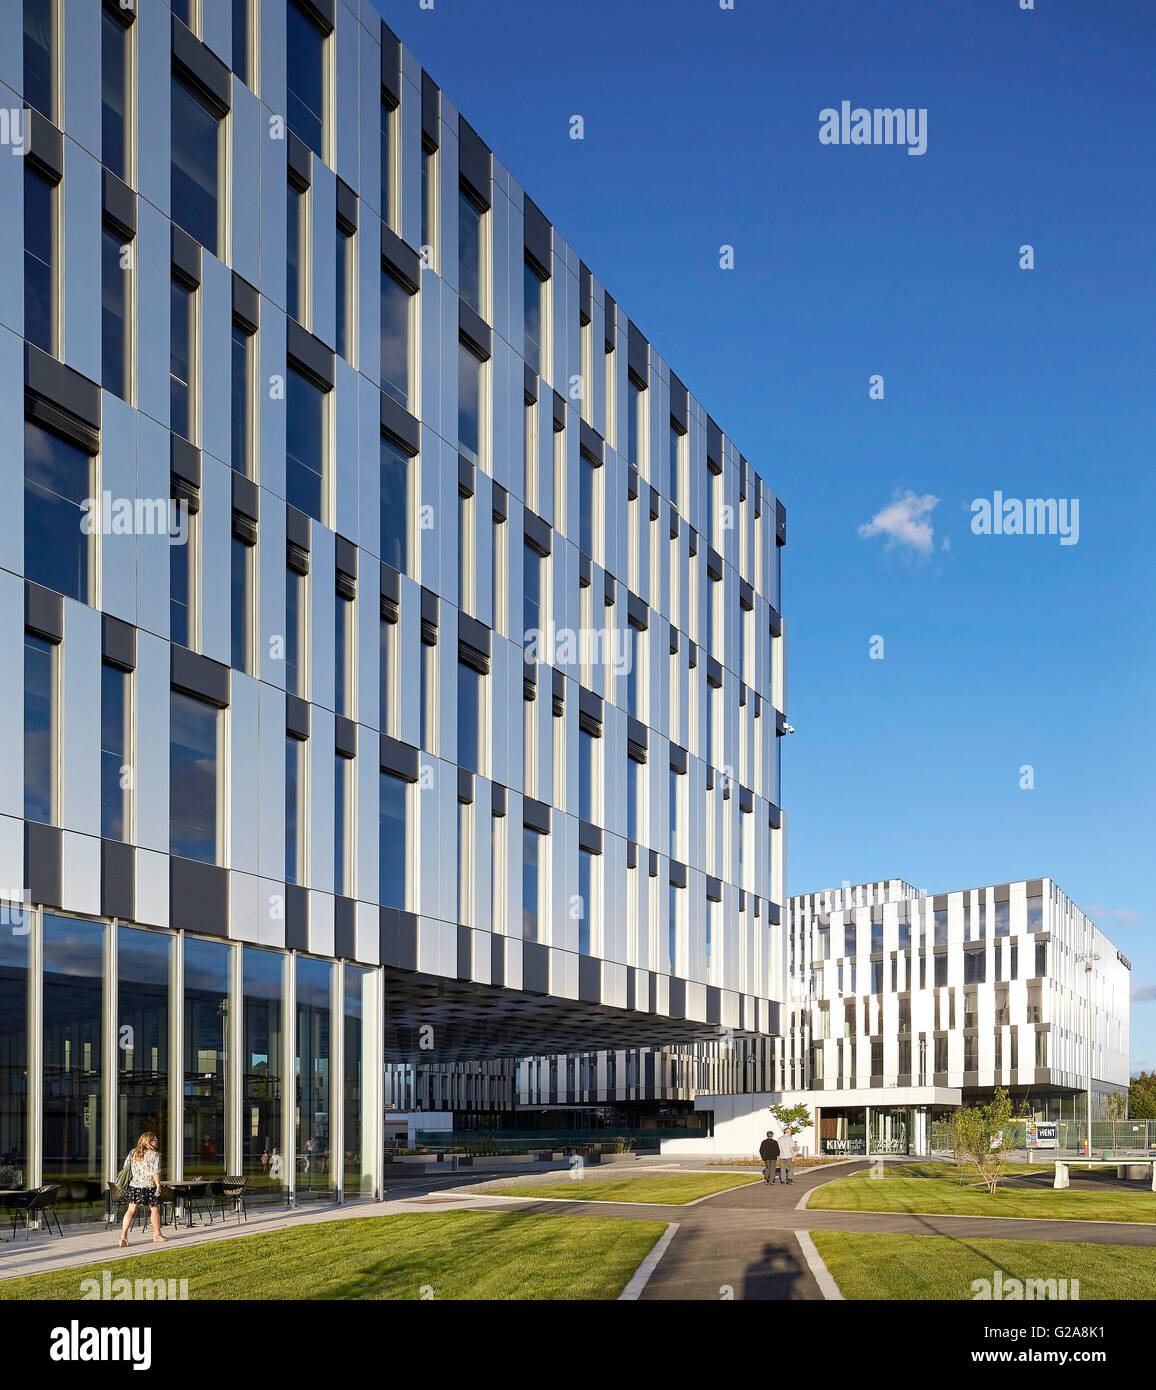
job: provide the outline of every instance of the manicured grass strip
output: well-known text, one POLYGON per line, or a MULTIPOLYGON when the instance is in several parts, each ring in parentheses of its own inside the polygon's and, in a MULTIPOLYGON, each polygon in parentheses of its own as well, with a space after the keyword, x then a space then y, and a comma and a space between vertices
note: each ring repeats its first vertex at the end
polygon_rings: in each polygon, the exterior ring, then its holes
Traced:
POLYGON ((494 1195, 508 1196, 564 1198, 589 1201, 606 1201, 681 1205, 708 1195, 736 1187, 751 1185, 752 1179, 746 1174, 713 1173, 709 1174, 679 1174, 617 1179, 590 1179, 572 1180, 564 1176, 558 1182, 509 1186, 493 1189, 494 1195))
MULTIPOLYGON (((807 1204, 810 1210, 838 1210, 1051 1219, 1115 1221, 1135 1223, 1156 1222, 1156 1194, 1136 1184, 1129 1190, 1079 1191, 1072 1189, 1056 1191, 1049 1187, 1028 1190, 1004 1185, 991 1195, 973 1174, 965 1174, 964 1186, 959 1187, 957 1171, 949 1165, 911 1164, 886 1167, 883 1177, 871 1177, 870 1169, 836 1180, 813 1191, 807 1204)), ((1013 1173, 1039 1173, 1041 1168, 1015 1164, 1013 1173)))
POLYGON ((81 1299, 81 1281, 110 1269, 112 1279, 187 1279, 189 1300, 418 1300, 429 1287, 437 1300, 615 1300, 664 1229, 664 1223, 606 1218, 460 1211, 346 1219, 153 1253, 136 1258, 0 1282, 0 1299, 81 1299))
POLYGON ((1078 1299, 1151 1300, 1156 1298, 1156 1248, 996 1239, 973 1240, 934 1236, 849 1233, 813 1229, 812 1239, 847 1300, 973 1300, 983 1291, 972 1288, 973 1281, 988 1280, 990 1297, 1000 1270, 1003 1302, 1017 1293, 1008 1280, 1056 1280, 1056 1286, 1033 1290, 1033 1298, 1059 1296, 1061 1280, 1067 1280, 1067 1297, 1073 1299, 1073 1280, 1079 1280, 1078 1299))

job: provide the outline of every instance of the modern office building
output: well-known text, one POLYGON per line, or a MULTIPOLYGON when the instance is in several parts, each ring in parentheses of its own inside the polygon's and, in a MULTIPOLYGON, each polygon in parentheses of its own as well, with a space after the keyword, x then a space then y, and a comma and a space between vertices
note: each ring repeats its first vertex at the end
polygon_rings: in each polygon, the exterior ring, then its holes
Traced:
POLYGON ((784 1025, 788 1073, 780 1096, 702 1096, 694 1104, 711 1117, 714 1149, 748 1148, 772 1100, 805 1104, 816 1116, 806 1139, 812 1150, 827 1153, 923 1153, 946 1146, 945 1118, 959 1106, 988 1101, 1001 1086, 1037 1120, 1085 1118, 1090 1073, 1093 1119, 1103 1119, 1106 1095, 1129 1088, 1130 964, 1100 929, 1047 877, 932 896, 897 878, 790 898, 788 916, 790 994, 784 1025))
POLYGON ((63 1211, 89 1215, 138 1130, 159 1131, 168 1176, 246 1173, 252 1188, 282 1200, 380 1190, 385 1067, 481 1063, 469 1084, 493 1099, 505 1084, 500 1059, 776 1034, 787 985, 778 737, 786 729, 780 571, 786 512, 766 483, 366 0, 171 0, 141 4, 0 0, 0 197, 25 246, 0 264, 0 421, 6 439, 0 521, 0 633, 24 658, 0 690, 0 889, 11 905, 0 938, 0 1161, 28 1182, 61 1181, 63 1211))

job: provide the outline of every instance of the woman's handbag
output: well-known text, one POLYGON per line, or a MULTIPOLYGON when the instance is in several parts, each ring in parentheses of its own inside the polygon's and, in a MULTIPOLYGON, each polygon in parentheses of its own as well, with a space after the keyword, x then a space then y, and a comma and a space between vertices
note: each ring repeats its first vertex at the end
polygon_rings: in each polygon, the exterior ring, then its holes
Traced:
POLYGON ((116 1185, 122 1192, 127 1190, 132 1178, 132 1155, 130 1154, 126 1159, 125 1163, 116 1180, 116 1185))

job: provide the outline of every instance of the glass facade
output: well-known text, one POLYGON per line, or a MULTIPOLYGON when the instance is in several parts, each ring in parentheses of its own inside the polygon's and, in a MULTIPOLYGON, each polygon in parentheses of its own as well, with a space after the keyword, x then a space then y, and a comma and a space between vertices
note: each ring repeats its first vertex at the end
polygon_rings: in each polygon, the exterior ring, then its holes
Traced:
POLYGON ((103 165, 124 182, 128 182, 128 117, 129 29, 109 7, 102 8, 102 141, 101 154, 103 165))
POLYGON ((334 1184, 334 1165, 330 1161, 329 1137, 331 1069, 331 1024, 333 963, 299 956, 296 961, 296 1033, 294 1139, 297 1169, 297 1195, 299 1199, 328 1196, 334 1184))
POLYGON ((118 930, 117 951, 116 1047, 117 1051, 117 1139, 112 1166, 118 1167, 141 1133, 154 1132, 159 1138, 162 1157, 169 1155, 170 995, 172 988, 174 938, 166 934, 121 926, 118 930))
POLYGON ((8 907, 9 918, 0 932, 0 1168, 8 1169, 7 1183, 23 1187, 29 1176, 29 1016, 31 912, 18 914, 8 907))
POLYGON ((481 417, 482 405, 482 381, 483 363, 465 341, 459 343, 458 425, 459 451, 475 464, 479 463, 482 433, 481 417))
POLYGON ((287 104, 289 129, 307 144, 318 156, 325 157, 325 123, 326 91, 325 36, 302 7, 290 0, 286 8, 287 104))
POLYGON ((105 662, 101 669, 101 831, 103 838, 126 841, 130 839, 132 770, 131 763, 131 728, 130 673, 105 662))
POLYGON ((41 944, 42 966, 42 1181, 60 1184, 57 1206, 74 1210, 80 1219, 96 1217, 103 1196, 106 1161, 104 1150, 103 1040, 105 927, 104 923, 44 914, 41 944))
POLYGON ((379 1025, 375 971, 347 965, 344 972, 343 999, 344 1037, 344 1129, 342 1149, 341 1182, 345 1197, 372 1197, 375 1189, 374 1146, 372 1142, 373 1123, 377 1113, 374 1039, 379 1025))
POLYGON ((119 232, 106 226, 102 233, 102 385, 121 399, 128 399, 128 350, 130 339, 128 328, 128 280, 127 267, 130 262, 131 246, 125 244, 119 232))
POLYGON ((86 499, 92 497, 92 459, 74 444, 28 420, 24 426, 25 487, 24 492, 25 527, 29 535, 37 537, 37 544, 25 547, 25 576, 34 582, 86 604, 89 598, 89 539, 84 528, 86 499))
POLYGON ((542 372, 542 344, 544 320, 544 304, 545 284, 527 260, 524 264, 524 322, 525 362, 536 372, 542 372))
POLYGON ((219 193, 222 135, 222 123, 192 86, 174 74, 172 85, 171 118, 172 152, 171 177, 171 218, 207 250, 216 256, 218 251, 219 193))
POLYGON ((410 373, 412 330, 412 300, 410 292, 398 279, 383 268, 381 276, 380 329, 381 351, 381 389, 406 409, 410 408, 410 373))
POLYGON ((55 316, 56 196, 54 186, 30 162, 24 168, 24 223, 25 321, 24 334, 27 341, 49 353, 53 353, 55 338, 55 316))
POLYGON ((160 1138, 162 1181, 244 1174, 249 1201, 315 1197, 372 1197, 380 1191, 380 1073, 383 1025, 379 970, 256 946, 42 911, 7 905, 0 937, 0 1166, 6 1185, 60 1184, 57 1202, 64 1224, 104 1219, 107 1185, 142 1131, 160 1138), (283 1082, 291 1066, 295 1080, 293 1110, 284 1105, 283 1082), (40 1104, 31 1111, 31 1067, 39 1071, 40 1104), (335 1093, 337 1057, 343 1058, 340 1096, 335 1093))
POLYGON ((326 429, 325 401, 327 393, 306 376, 291 367, 287 370, 286 457, 286 500, 316 520, 323 522, 326 499, 325 437, 326 429))
POLYGON ((287 957, 274 951, 245 947, 243 960, 242 1043, 243 1098, 242 1113, 242 1171, 248 1186, 258 1198, 282 1198, 291 1181, 286 1158, 288 1147, 282 1127, 282 1085, 284 1073, 284 977, 287 957))
POLYGON ((184 1116, 182 1142, 184 1169, 187 1176, 218 1178, 229 1174, 226 1128, 229 1099, 229 1038, 231 945, 192 938, 184 942, 183 1055, 183 1088, 184 1116))
POLYGON ((26 820, 48 823, 53 822, 56 803, 55 785, 56 779, 55 733, 56 679, 55 646, 42 638, 26 631, 24 641, 24 813, 26 820))

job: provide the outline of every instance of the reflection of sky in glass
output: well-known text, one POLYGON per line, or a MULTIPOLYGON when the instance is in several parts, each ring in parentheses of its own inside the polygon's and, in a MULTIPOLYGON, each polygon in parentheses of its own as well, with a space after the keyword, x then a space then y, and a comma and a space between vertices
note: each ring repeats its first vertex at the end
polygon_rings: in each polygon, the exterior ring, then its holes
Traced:
POLYGON ((400 572, 405 572, 407 565, 409 461, 387 440, 383 439, 381 445, 381 559, 400 572))
POLYGON ((102 946, 104 925, 45 914, 43 923, 44 973, 101 980, 103 972, 102 946))
POLYGON ((463 190, 459 192, 459 294, 477 312, 481 312, 480 294, 481 210, 463 190))
POLYGON ((282 957, 277 953, 246 946, 244 950, 244 991, 247 998, 280 1001, 282 992, 282 957))
POLYGON ((216 761, 217 709, 175 691, 171 698, 170 785, 174 810, 171 816, 171 853, 212 863, 216 858, 217 778, 216 761))
POLYGON ((459 449, 477 464, 480 438, 480 392, 481 362, 464 343, 459 343, 459 400, 458 419, 459 449))
POLYGON ((186 995, 197 993, 210 993, 225 997, 229 992, 229 954, 232 948, 224 943, 208 942, 190 938, 185 938, 184 977, 186 995))
POLYGON ((330 1000, 330 983, 332 966, 328 963, 299 957, 297 964, 297 1001, 299 1007, 328 1011, 330 1000))
POLYGON ((36 538, 36 544, 26 547, 26 577, 83 602, 87 596, 87 567, 88 539, 82 528, 81 504, 91 493, 91 459, 82 450, 27 421, 24 432, 25 454, 25 533, 36 538))
POLYGON ((400 404, 407 407, 409 394, 410 294, 392 275, 383 270, 381 277, 381 385, 383 390, 400 404))
POLYGON ((171 939, 162 935, 128 927, 121 927, 119 931, 117 967, 122 984, 168 986, 171 939))

